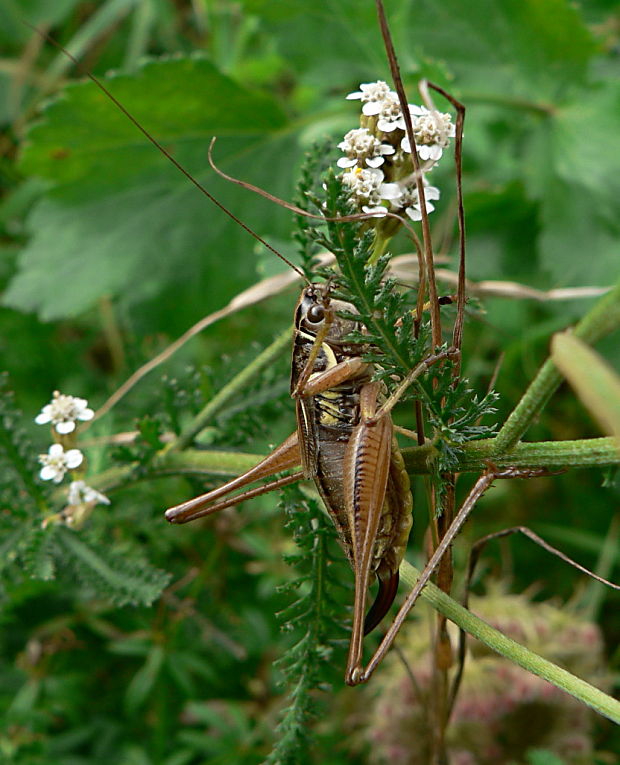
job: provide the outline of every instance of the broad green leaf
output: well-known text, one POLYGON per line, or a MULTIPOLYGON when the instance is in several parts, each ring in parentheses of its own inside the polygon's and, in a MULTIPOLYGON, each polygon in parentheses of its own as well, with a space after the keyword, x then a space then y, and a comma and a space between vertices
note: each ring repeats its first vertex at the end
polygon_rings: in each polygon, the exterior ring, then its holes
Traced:
MULTIPOLYGON (((248 91, 220 72, 205 58, 195 56, 187 58, 165 59, 147 62, 135 75, 112 75, 105 78, 105 85, 119 102, 161 143, 174 152, 194 144, 194 154, 201 152, 212 136, 259 136, 285 127, 285 118, 280 108, 270 97, 248 91)), ((44 120, 31 128, 21 166, 23 171, 48 178, 56 185, 91 179, 93 196, 104 196, 106 188, 133 177, 153 172, 166 165, 166 159, 153 148, 148 140, 92 81, 69 85, 44 111, 44 120)))
POLYGON ((583 403, 600 425, 604 432, 616 436, 620 447, 620 377, 594 350, 574 336, 568 333, 555 334, 552 340, 551 351, 553 361, 570 383, 583 403))
MULTIPOLYGON (((268 24, 282 58, 298 73, 301 81, 306 85, 312 84, 319 87, 319 96, 326 92, 326 84, 342 81, 355 88, 361 80, 386 79, 390 74, 378 25, 375 4, 356 0, 329 0, 319 3, 308 0, 291 0, 284 3, 275 3, 270 0, 243 0, 243 5, 248 12, 259 14, 268 24)), ((414 29, 408 4, 391 0, 385 3, 398 49, 403 53, 406 68, 411 49, 411 39, 407 39, 407 33, 414 29)))
MULTIPOLYGON (((617 81, 610 81, 585 88, 580 97, 559 106, 551 122, 553 155, 551 159, 558 176, 568 184, 579 184, 597 199, 620 197, 620 88, 617 81)), ((614 213, 619 212, 614 206, 614 213)))
POLYGON ((482 0, 465 4, 456 0, 424 0, 411 4, 411 43, 421 47, 427 55, 444 59, 450 68, 470 85, 476 84, 480 93, 494 93, 506 100, 516 96, 524 96, 534 102, 553 94, 555 98, 561 89, 572 87, 585 76, 588 61, 595 51, 594 41, 578 12, 567 0, 482 0))
MULTIPOLYGON (((74 315, 91 307, 100 296, 118 296, 128 305, 156 296, 164 285, 177 287, 180 300, 187 289, 203 288, 205 310, 221 306, 233 293, 253 279, 252 239, 200 194, 194 186, 160 154, 91 82, 72 86, 46 110, 43 121, 32 129, 22 163, 23 170, 46 178, 53 184, 47 196, 35 208, 29 222, 33 236, 19 259, 19 270, 5 294, 6 305, 39 313, 44 320, 74 315)), ((213 176, 204 179, 208 145, 213 135, 229 136, 214 149, 217 161, 229 171, 266 185, 279 195, 289 196, 293 173, 290 140, 280 132, 287 122, 274 100, 244 90, 202 58, 150 62, 134 77, 114 76, 109 84, 121 102, 192 172, 247 223, 261 231, 277 232, 287 217, 274 208, 268 221, 264 211, 269 205, 213 176), (252 142, 261 150, 252 157, 248 151, 252 142)))
POLYGON ((618 271, 618 238, 620 231, 620 86, 612 81, 585 89, 572 100, 559 104, 531 130, 524 147, 525 178, 529 192, 540 204, 539 218, 541 226, 539 245, 541 266, 547 270, 555 285, 606 285, 615 281, 618 271))

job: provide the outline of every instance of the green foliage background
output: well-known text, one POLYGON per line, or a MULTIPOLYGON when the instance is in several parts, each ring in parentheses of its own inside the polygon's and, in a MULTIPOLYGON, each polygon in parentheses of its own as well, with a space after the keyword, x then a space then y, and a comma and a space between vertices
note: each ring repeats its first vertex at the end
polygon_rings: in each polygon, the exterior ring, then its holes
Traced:
MULTIPOLYGON (((111 493, 112 506, 98 509, 78 535, 59 526, 40 531, 45 488, 36 483, 36 454, 47 449, 46 436, 31 421, 55 389, 85 397, 96 407, 131 373, 189 326, 280 265, 196 191, 62 54, 39 40, 21 20, 46 28, 64 44, 80 44, 85 68, 103 76, 116 97, 222 202, 283 252, 294 256, 290 214, 214 175, 205 158, 212 135, 219 167, 290 200, 303 157, 315 139, 340 136, 356 124, 357 106, 343 99, 362 82, 390 78, 372 4, 367 0, 174 3, 163 0, 110 0, 92 3, 0 0, 0 117, 3 133, 0 278, 3 286, 0 349, 16 400, 3 399, 4 446, 12 466, 3 477, 1 560, 3 579, 0 648, 0 761, 23 763, 261 763, 272 747, 282 702, 280 670, 271 666, 293 641, 274 617, 292 598, 277 587, 296 578, 281 556, 295 549, 273 496, 193 528, 166 527, 163 508, 201 491, 202 483, 178 478, 141 480, 111 493)), ((392 1, 386 5, 411 102, 417 80, 426 76, 447 88, 466 105, 464 172, 469 277, 474 280, 512 280, 541 289, 614 283, 618 278, 620 211, 620 19, 616 5, 602 0, 574 4, 561 0, 392 1)), ((138 458, 147 466, 162 432, 179 428, 289 322, 296 294, 291 291, 210 328, 168 363, 145 380, 87 434, 101 438, 140 426, 140 442, 113 455, 122 465, 138 458)), ((581 471, 522 485, 504 483, 482 502, 464 535, 471 537, 523 522, 593 568, 619 500, 617 487, 602 488, 601 473, 581 471)), ((586 312, 591 300, 539 302, 490 298, 466 329, 465 373, 483 394, 501 353, 499 422, 508 413, 548 352, 548 337, 586 312)), ((227 406, 201 438, 202 444, 263 454, 294 427, 283 357, 241 399, 227 406)), ((516 591, 537 582, 539 597, 571 597, 579 585, 575 573, 524 542, 489 552, 489 569, 510 579, 516 591)), ((337 711, 357 692, 341 685, 343 658, 336 645, 327 675, 334 688, 324 700, 331 711, 309 760, 345 762, 347 755, 337 711)), ((581 438, 599 432, 570 391, 563 389, 528 435, 529 440, 581 438)), ((431 219, 438 251, 455 257, 453 174, 445 161, 437 181, 443 197, 431 219)), ((613 661, 620 628, 618 617, 598 603, 598 614, 613 661)), ((87 449, 91 474, 112 466, 112 450, 95 444, 87 449)), ((598 742, 602 750, 620 749, 618 735, 601 726, 598 742)), ((616 367, 620 359, 616 337, 600 346, 616 367)), ((348 569, 342 566, 342 601, 347 603, 348 569)), ((411 550, 420 550, 420 523, 411 550)))

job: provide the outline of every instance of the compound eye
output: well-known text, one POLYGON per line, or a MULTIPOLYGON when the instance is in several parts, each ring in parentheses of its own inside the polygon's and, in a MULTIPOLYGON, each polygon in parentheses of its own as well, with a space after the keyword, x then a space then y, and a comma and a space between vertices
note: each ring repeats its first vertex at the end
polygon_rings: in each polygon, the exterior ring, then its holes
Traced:
POLYGON ((325 316, 325 312, 323 307, 319 305, 314 305, 309 308, 306 317, 308 321, 313 324, 318 324, 324 320, 325 316))

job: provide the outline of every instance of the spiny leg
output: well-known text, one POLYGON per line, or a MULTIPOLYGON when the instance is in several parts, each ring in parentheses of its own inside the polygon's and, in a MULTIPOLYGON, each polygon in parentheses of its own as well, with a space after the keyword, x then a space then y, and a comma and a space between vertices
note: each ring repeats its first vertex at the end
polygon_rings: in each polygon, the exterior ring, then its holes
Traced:
POLYGON ((380 589, 375 603, 366 617, 365 610, 373 553, 386 493, 390 465, 392 442, 392 423, 389 415, 375 419, 377 399, 381 385, 374 381, 363 386, 360 392, 360 422, 350 437, 345 454, 344 478, 345 486, 345 502, 351 530, 352 554, 355 577, 355 589, 352 631, 345 678, 346 684, 355 685, 360 681, 356 678, 362 671, 363 638, 369 629, 381 620, 394 598, 398 584, 397 576, 380 582, 380 589))
POLYGON ((449 528, 426 565, 420 577, 402 605, 378 648, 365 669, 356 676, 357 682, 366 682, 388 652, 408 614, 415 604, 422 590, 427 583, 454 539, 464 524, 476 503, 497 478, 529 478, 545 475, 548 471, 533 471, 509 469, 502 471, 491 469, 479 478, 471 490, 449 528))
POLYGON ((301 472, 277 480, 266 485, 242 493, 218 502, 221 497, 225 497, 233 491, 256 481, 273 475, 282 471, 298 467, 300 463, 299 445, 297 431, 290 436, 264 459, 248 471, 240 476, 211 491, 168 509, 165 514, 167 520, 173 523, 184 523, 209 514, 233 505, 239 502, 281 487, 301 478, 301 472))

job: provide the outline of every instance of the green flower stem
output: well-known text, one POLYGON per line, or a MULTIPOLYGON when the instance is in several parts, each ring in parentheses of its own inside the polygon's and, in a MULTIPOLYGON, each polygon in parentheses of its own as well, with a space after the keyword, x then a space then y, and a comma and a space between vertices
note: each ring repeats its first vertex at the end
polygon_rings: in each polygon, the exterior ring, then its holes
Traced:
MULTIPOLYGON (((604 467, 620 465, 620 455, 617 444, 612 437, 568 441, 519 443, 509 454, 495 456, 495 439, 475 441, 465 444, 455 472, 479 472, 487 468, 489 459, 499 468, 515 467, 520 468, 546 468, 550 469, 604 467)), ((105 493, 140 480, 150 480, 159 476, 185 474, 229 477, 239 475, 256 465, 265 455, 237 452, 186 449, 182 451, 164 451, 158 456, 149 472, 136 471, 133 466, 114 467, 88 479, 90 486, 105 493)), ((433 446, 429 444, 421 447, 404 448, 403 454, 408 472, 412 474, 428 474, 437 455, 433 446)))
POLYGON ((195 417, 189 425, 178 437, 165 448, 164 452, 184 449, 209 422, 214 415, 230 400, 242 393, 250 381, 263 369, 273 362, 286 347, 290 345, 292 334, 291 328, 287 328, 285 332, 281 333, 272 343, 215 395, 195 417))
MULTIPOLYGON (((511 452, 498 454, 496 448, 496 439, 488 439, 468 442, 463 447, 463 452, 458 459, 456 472, 478 472, 485 469, 490 461, 500 469, 511 467, 535 469, 539 468, 560 469, 565 468, 606 467, 620 464, 620 452, 616 441, 610 437, 588 439, 540 442, 520 442, 511 452)), ((411 447, 402 450, 406 466, 410 473, 428 473, 435 457, 435 449, 431 444, 420 447, 411 447)))
MULTIPOLYGON (((431 605, 469 634, 478 639, 490 648, 511 661, 565 691, 616 723, 620 723, 620 703, 600 690, 533 652, 506 636, 460 605, 432 583, 428 583, 422 591, 421 596, 431 605)), ((400 567, 401 579, 413 588, 421 573, 404 560, 400 567)))
MULTIPOLYGON (((495 456, 494 438, 466 443, 456 469, 457 472, 479 472, 487 468, 489 459, 499 468, 515 467, 522 468, 546 468, 553 469, 568 468, 605 467, 620 464, 620 454, 613 438, 606 437, 571 441, 520 443, 510 454, 495 456)), ((168 474, 217 475, 225 477, 238 475, 248 470, 259 462, 265 455, 237 452, 186 449, 182 452, 170 451, 161 454, 156 462, 154 470, 142 478, 168 474)), ((411 474, 428 474, 437 455, 433 446, 429 445, 407 448, 402 451, 407 469, 411 474)), ((103 491, 126 481, 131 475, 132 468, 116 468, 101 474, 90 482, 93 487, 103 491)))
MULTIPOLYGON (((547 359, 515 408, 502 427, 494 441, 497 456, 513 449, 533 421, 553 394, 563 379, 562 375, 550 359, 547 359)), ((588 344, 592 344, 620 327, 620 283, 600 299, 575 327, 574 335, 588 344)))

